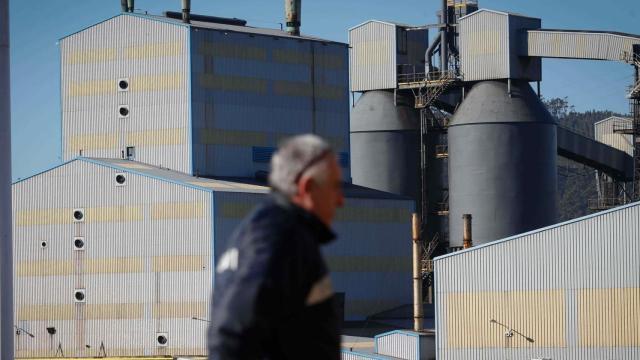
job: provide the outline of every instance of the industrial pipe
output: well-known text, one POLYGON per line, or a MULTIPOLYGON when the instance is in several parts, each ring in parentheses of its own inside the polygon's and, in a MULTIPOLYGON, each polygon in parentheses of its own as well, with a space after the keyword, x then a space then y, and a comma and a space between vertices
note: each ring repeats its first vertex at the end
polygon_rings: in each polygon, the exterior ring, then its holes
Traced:
POLYGON ((427 67, 425 70, 425 76, 426 76, 433 71, 433 63, 432 58, 436 48, 440 43, 441 39, 440 37, 436 37, 432 43, 428 48, 425 55, 425 62, 427 67))
POLYGON ((472 215, 470 214, 464 214, 462 215, 463 221, 463 249, 467 249, 472 247, 473 246, 472 239, 472 215))
POLYGON ((301 17, 301 0, 285 0, 285 14, 286 30, 289 34, 298 36, 300 35, 301 17))
POLYGON ((441 61, 441 67, 440 71, 443 72, 448 70, 448 59, 449 55, 448 51, 449 39, 449 31, 448 1, 446 0, 442 0, 442 5, 441 22, 444 26, 440 29, 441 33, 440 49, 441 61))
POLYGON ((128 11, 127 0, 120 0, 121 6, 121 10, 122 12, 126 12, 128 11))
POLYGON ((9 11, 8 0, 0 0, 0 95, 0 143, 0 288, 2 292, 0 299, 0 359, 14 359, 14 339, 13 328, 14 322, 13 299, 13 256, 11 231, 12 227, 11 173, 10 100, 10 64, 9 47, 10 43, 9 32, 9 11))
POLYGON ((190 9, 191 1, 189 0, 182 0, 182 19, 183 23, 190 23, 190 9))
POLYGON ((421 271, 422 249, 420 235, 420 219, 417 213, 412 213, 412 232, 413 254, 413 291, 414 313, 414 331, 422 331, 423 327, 423 315, 422 292, 422 278, 421 271))
POLYGON ((128 12, 129 12, 133 13, 134 11, 134 0, 127 0, 127 2, 128 12))

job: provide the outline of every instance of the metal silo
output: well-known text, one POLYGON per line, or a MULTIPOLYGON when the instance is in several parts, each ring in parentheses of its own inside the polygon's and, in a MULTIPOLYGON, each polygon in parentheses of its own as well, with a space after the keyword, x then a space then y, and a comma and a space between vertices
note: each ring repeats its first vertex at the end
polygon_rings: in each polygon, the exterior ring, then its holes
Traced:
POLYGON ((351 171, 353 183, 359 185, 379 190, 407 196, 417 199, 419 192, 420 169, 419 164, 420 157, 419 146, 419 113, 413 107, 414 99, 398 95, 394 105, 394 93, 386 91, 370 91, 364 93, 356 103, 351 115, 351 133, 350 137, 352 166, 351 171))
POLYGON ((449 128, 450 232, 450 243, 451 247, 462 246, 462 214, 472 214, 474 221, 474 244, 480 244, 549 225, 556 221, 556 123, 526 81, 513 81, 510 86, 504 81, 486 81, 475 84, 455 115, 449 128))

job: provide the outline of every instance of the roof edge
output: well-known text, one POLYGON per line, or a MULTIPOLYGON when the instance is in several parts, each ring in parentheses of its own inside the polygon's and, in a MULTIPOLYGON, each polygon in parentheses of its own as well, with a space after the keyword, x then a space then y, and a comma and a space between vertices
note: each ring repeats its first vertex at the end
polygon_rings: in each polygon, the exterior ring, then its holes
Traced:
POLYGON ((526 232, 480 245, 467 249, 448 254, 442 255, 434 258, 433 261, 439 261, 447 258, 464 254, 469 252, 476 251, 492 246, 512 241, 514 241, 526 236, 557 228, 571 224, 595 218, 616 212, 625 210, 633 207, 640 206, 640 202, 629 203, 618 207, 573 219, 526 232))
POLYGON ((497 10, 489 9, 485 8, 481 8, 473 12, 458 19, 458 21, 460 21, 467 18, 468 17, 475 15, 482 12, 489 12, 502 15, 509 16, 515 16, 519 17, 532 19, 539 20, 541 21, 542 19, 526 15, 497 10))

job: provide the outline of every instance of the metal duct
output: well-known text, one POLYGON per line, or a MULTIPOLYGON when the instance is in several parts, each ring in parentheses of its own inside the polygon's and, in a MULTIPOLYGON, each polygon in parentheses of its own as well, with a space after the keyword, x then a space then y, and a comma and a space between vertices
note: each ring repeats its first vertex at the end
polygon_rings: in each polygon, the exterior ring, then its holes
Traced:
POLYGON ((121 10, 122 12, 126 12, 128 11, 127 0, 120 0, 121 6, 121 10))
POLYGON ((128 13, 129 12, 134 12, 134 0, 127 0, 128 13))
POLYGON ((472 247, 472 215, 470 214, 463 214, 462 219, 463 217, 463 249, 467 249, 472 247))
POLYGON ((191 1, 189 0, 182 0, 182 21, 185 23, 190 23, 190 7, 191 1))
POLYGON ((289 34, 294 35, 300 35, 301 17, 301 0, 285 0, 285 12, 286 30, 289 34))
POLYGON ((9 13, 8 0, 0 0, 0 94, 4 94, 0 98, 0 288, 2 292, 0 299, 0 359, 14 359, 14 339, 13 326, 14 322, 13 299, 13 257, 11 232, 12 228, 11 171, 10 102, 9 33, 9 13))
POLYGON ((423 328, 423 316, 422 293, 422 272, 421 274, 422 248, 420 234, 420 216, 416 213, 412 213, 412 235, 413 257, 413 291, 414 313, 414 331, 421 331, 423 328))

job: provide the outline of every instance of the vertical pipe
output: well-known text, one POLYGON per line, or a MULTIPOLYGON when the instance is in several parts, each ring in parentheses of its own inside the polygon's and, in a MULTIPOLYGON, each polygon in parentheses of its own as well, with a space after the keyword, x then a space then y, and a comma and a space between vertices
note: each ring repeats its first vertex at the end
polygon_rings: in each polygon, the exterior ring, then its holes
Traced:
POLYGON ((134 12, 134 0, 127 0, 128 13, 129 12, 134 12))
POLYGON ((289 34, 294 35, 300 35, 301 17, 301 0, 285 0, 285 14, 286 30, 289 34))
POLYGON ((9 0, 0 0, 0 95, 0 122, 0 288, 2 292, 0 299, 0 359, 14 359, 14 347, 13 326, 14 322, 13 301, 13 261, 12 238, 11 234, 12 226, 11 174, 10 99, 10 66, 9 47, 10 43, 9 34, 9 0))
POLYGON ((190 9, 191 1, 189 0, 182 0, 182 17, 183 23, 190 23, 190 9))
POLYGON ((470 214, 464 214, 462 215, 463 221, 463 248, 466 249, 470 248, 473 246, 472 239, 472 215, 470 214))
POLYGON ((412 213, 412 232, 413 254, 413 282, 414 320, 414 331, 421 331, 423 328, 423 316, 422 293, 421 261, 421 251, 422 249, 420 237, 420 220, 417 213, 412 213))
POLYGON ((444 26, 441 29, 440 53, 441 57, 441 67, 440 71, 444 72, 448 70, 448 59, 449 55, 448 50, 449 41, 448 31, 449 33, 448 24, 449 24, 448 17, 448 7, 447 0, 442 0, 442 8, 441 21, 444 26))
POLYGON ((121 5, 121 10, 122 12, 126 12, 128 11, 127 0, 122 0, 120 1, 121 5))

